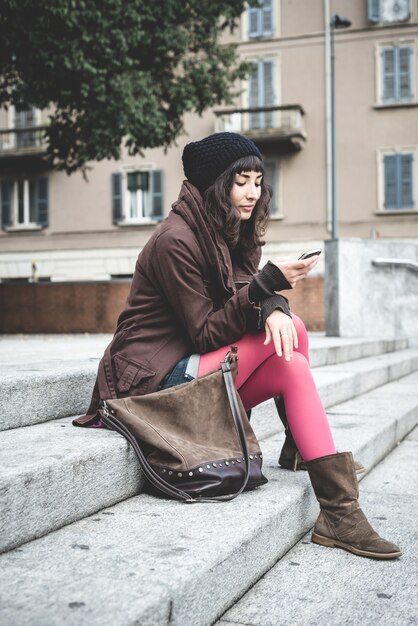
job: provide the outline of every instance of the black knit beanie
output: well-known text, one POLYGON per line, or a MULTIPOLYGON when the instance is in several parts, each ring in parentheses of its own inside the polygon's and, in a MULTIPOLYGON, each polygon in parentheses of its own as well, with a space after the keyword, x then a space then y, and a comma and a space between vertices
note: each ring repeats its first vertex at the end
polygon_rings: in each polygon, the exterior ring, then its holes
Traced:
POLYGON ((187 144, 184 149, 182 157, 184 172, 187 179, 203 193, 231 164, 243 157, 250 156, 255 156, 262 160, 262 156, 256 145, 250 140, 239 134, 230 132, 219 132, 211 135, 201 140, 187 144))

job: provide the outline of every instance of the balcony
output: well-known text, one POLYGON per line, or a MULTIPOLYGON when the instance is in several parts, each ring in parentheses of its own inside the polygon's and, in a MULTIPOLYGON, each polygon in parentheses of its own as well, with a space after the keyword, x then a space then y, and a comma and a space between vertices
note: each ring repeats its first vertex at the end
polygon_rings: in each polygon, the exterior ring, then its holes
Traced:
POLYGON ((19 163, 19 166, 24 163, 28 165, 32 163, 41 163, 46 153, 45 130, 46 126, 30 126, 22 128, 18 128, 0 129, 0 160, 2 167, 8 164, 11 165, 19 163))
POLYGON ((304 109, 299 105, 287 105, 285 106, 277 106, 240 109, 228 109, 215 111, 216 118, 215 127, 216 132, 228 131, 240 133, 251 139, 262 146, 269 144, 284 152, 300 150, 306 141, 306 133, 304 127, 304 109))

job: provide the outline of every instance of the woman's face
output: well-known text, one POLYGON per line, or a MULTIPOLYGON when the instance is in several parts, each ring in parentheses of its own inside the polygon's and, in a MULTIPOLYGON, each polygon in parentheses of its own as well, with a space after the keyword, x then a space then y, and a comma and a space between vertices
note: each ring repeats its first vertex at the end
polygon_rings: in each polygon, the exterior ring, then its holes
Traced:
POLYGON ((262 173, 253 171, 237 173, 230 192, 230 200, 232 204, 238 211, 242 220, 250 220, 255 205, 260 197, 261 191, 262 173))

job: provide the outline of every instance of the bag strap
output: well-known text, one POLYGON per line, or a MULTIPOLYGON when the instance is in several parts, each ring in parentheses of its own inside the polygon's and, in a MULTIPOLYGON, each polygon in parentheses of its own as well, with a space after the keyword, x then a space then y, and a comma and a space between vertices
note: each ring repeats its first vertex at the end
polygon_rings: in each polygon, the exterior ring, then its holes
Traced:
MULTIPOLYGON (((189 494, 168 483, 160 476, 155 471, 148 462, 138 442, 126 426, 118 421, 114 412, 109 407, 105 401, 101 399, 101 404, 104 423, 124 436, 132 446, 136 454, 142 469, 146 477, 149 481, 155 487, 167 495, 173 498, 187 503, 202 502, 216 502, 232 500, 242 493, 248 482, 250 462, 244 424, 243 424, 233 376, 230 365, 232 359, 229 352, 221 363, 221 368, 234 423, 244 460, 244 466, 245 470, 243 483, 239 490, 233 494, 210 497, 202 497, 194 498, 189 494)), ((231 352, 235 356, 236 350, 231 352)))

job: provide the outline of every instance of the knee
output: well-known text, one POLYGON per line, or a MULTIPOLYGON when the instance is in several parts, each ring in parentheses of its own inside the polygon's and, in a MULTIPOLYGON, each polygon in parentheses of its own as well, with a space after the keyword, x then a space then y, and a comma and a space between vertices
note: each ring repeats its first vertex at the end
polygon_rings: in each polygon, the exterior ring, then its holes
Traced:
POLYGON ((292 313, 292 319, 299 339, 306 339, 307 337, 307 331, 303 321, 296 315, 292 313))
POLYGON ((310 369, 309 363, 305 356, 301 352, 294 351, 292 357, 290 361, 285 361, 286 365, 291 372, 297 374, 307 369, 310 369))
POLYGON ((294 377, 298 378, 300 376, 306 371, 310 369, 309 363, 305 356, 301 353, 294 350, 292 358, 288 361, 285 360, 284 356, 279 356, 275 354, 270 362, 277 368, 277 372, 279 376, 289 376, 290 378, 294 377))

